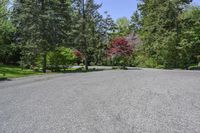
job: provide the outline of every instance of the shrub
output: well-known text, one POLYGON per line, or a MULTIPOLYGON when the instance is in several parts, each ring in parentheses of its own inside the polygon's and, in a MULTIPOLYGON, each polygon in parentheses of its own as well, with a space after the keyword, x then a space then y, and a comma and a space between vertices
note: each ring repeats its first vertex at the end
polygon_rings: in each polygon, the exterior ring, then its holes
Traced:
POLYGON ((200 66, 196 65, 192 65, 194 66, 191 66, 187 69, 192 70, 200 70, 200 66))
POLYGON ((114 65, 119 65, 124 67, 124 69, 127 64, 128 66, 128 61, 133 52, 133 47, 127 43, 129 42, 124 38, 117 38, 113 40, 109 48, 108 49, 108 56, 111 58, 114 65))
POLYGON ((33 67, 32 70, 36 71, 34 72, 39 72, 41 69, 40 68, 36 66, 37 67, 33 67))
MULTIPOLYGON (((61 71, 61 69, 66 69, 71 65, 72 65, 76 62, 77 58, 73 50, 69 48, 62 47, 58 47, 56 50, 48 52, 47 55, 47 69, 49 69, 53 71, 61 71)), ((42 62, 42 57, 40 54, 37 58, 36 63, 36 69, 33 69, 37 71, 38 69, 40 70, 42 62)))
POLYGON ((78 65, 80 65, 80 66, 84 67, 84 64, 82 63, 78 65))
POLYGON ((120 68, 117 66, 113 66, 112 69, 115 70, 120 68))
POLYGON ((135 56, 134 65, 141 67, 144 67, 155 68, 159 65, 158 64, 154 58, 149 57, 143 53, 139 53, 135 56))
POLYGON ((200 64, 200 55, 197 56, 197 60, 200 64))
POLYGON ((159 65, 155 67, 158 69, 165 69, 165 66, 163 65, 159 65))
POLYGON ((149 58, 149 59, 145 61, 145 65, 150 68, 156 68, 157 67, 157 63, 155 59, 153 58, 149 58))
POLYGON ((48 64, 51 68, 56 70, 57 72, 61 67, 65 70, 67 68, 69 67, 67 66, 73 65, 76 61, 77 58, 76 57, 73 50, 68 48, 62 47, 60 47, 55 50, 56 51, 50 52, 48 54, 48 64))
POLYGON ((82 61, 83 57, 82 53, 78 50, 75 50, 74 53, 76 57, 76 61, 77 65, 80 65, 82 61))

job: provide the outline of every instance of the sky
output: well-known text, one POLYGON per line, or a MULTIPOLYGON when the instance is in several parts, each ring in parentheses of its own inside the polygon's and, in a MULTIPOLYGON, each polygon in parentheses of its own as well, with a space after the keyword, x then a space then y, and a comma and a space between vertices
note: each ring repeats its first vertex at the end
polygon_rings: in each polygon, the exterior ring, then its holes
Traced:
MULTIPOLYGON (((109 13, 113 19, 116 20, 118 18, 125 17, 130 18, 135 10, 137 9, 137 1, 139 0, 96 0, 97 3, 101 3, 103 4, 100 10, 101 15, 102 13, 103 15, 104 11, 108 11, 108 15, 109 13)), ((194 1, 193 4, 197 4, 200 5, 200 0, 192 0, 194 1)))

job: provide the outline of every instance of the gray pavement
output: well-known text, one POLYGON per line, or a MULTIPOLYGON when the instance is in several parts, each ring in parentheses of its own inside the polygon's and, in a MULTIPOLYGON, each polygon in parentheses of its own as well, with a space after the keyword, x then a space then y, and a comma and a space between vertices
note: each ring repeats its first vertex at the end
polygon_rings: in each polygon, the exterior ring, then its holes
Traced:
POLYGON ((200 72, 194 71, 188 71, 174 70, 170 71, 166 70, 140 69, 142 70, 111 70, 96 72, 47 75, 22 78, 9 81, 0 82, 0 133, 200 133, 200 72))

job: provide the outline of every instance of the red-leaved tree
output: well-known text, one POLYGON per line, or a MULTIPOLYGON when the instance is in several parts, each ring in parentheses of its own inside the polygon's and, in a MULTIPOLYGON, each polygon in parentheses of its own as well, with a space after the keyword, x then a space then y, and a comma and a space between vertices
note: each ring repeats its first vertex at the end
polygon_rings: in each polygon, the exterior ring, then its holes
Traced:
POLYGON ((77 59, 77 63, 79 66, 81 62, 83 57, 81 52, 79 50, 75 50, 74 53, 77 59))
POLYGON ((120 37, 121 38, 115 38, 112 42, 110 46, 108 51, 108 55, 111 57, 121 56, 124 57, 131 56, 133 52, 133 47, 127 43, 129 42, 124 38, 120 37))
POLYGON ((125 68, 125 66, 128 65, 129 56, 130 58, 133 52, 133 46, 131 46, 125 38, 119 37, 120 38, 115 38, 111 43, 110 47, 108 49, 108 56, 112 59, 113 65, 118 65, 123 66, 124 70, 125 68))

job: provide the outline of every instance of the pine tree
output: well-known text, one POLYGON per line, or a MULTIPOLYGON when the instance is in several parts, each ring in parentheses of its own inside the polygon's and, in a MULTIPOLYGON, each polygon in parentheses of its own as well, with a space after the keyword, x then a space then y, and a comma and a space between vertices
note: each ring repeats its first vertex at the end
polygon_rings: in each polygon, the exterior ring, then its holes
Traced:
POLYGON ((46 72, 47 52, 52 49, 53 49, 59 45, 65 44, 69 38, 70 25, 71 21, 71 1, 69 0, 40 0, 36 1, 30 0, 22 1, 24 0, 17 0, 14 2, 13 15, 13 19, 18 31, 18 39, 22 45, 22 47, 25 51, 23 52, 24 56, 22 57, 28 61, 30 61, 34 55, 39 53, 42 54, 43 60, 42 69, 43 67, 43 72, 46 72), (27 55, 32 55, 29 59, 27 55))
POLYGON ((78 50, 79 48, 83 54, 84 52, 85 64, 86 71, 88 68, 88 64, 89 66, 91 62, 95 62, 95 64, 97 64, 103 55, 102 48, 103 50, 106 42, 104 41, 107 40, 108 40, 108 31, 113 23, 112 19, 108 16, 107 18, 103 18, 103 17, 98 11, 98 9, 102 6, 100 5, 95 3, 94 0, 85 0, 87 1, 81 0, 77 0, 75 3, 75 8, 77 15, 76 14, 77 19, 76 28, 76 35, 79 36, 80 40, 76 43, 78 43, 78 50))
POLYGON ((139 6, 139 10, 141 15, 140 21, 141 25, 140 31, 139 32, 143 41, 144 45, 144 51, 146 51, 146 53, 147 57, 155 61, 157 66, 158 65, 164 65, 164 66, 169 68, 178 67, 178 63, 177 62, 179 57, 177 47, 179 46, 180 40, 180 33, 181 33, 179 17, 182 13, 184 9, 185 5, 189 4, 191 2, 187 0, 171 0, 173 1, 165 0, 146 0, 142 2, 141 2, 139 6))
POLYGON ((13 43, 13 34, 15 30, 15 29, 10 19, 10 11, 8 7, 8 0, 1 0, 0 3, 0 63, 8 64, 13 62, 14 61, 18 61, 17 49, 15 47, 12 43, 13 43))

